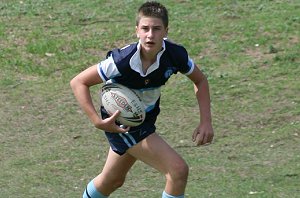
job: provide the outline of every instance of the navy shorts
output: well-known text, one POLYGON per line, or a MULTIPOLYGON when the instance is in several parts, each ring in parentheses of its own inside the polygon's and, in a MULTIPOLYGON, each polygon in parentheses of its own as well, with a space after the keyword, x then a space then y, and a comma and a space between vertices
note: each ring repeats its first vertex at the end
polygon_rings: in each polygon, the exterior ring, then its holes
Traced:
MULTIPOLYGON (((135 127, 130 127, 129 131, 125 133, 113 133, 105 131, 105 134, 113 151, 120 155, 123 155, 127 150, 141 141, 147 137, 151 134, 155 132, 156 129, 155 124, 156 118, 154 119, 148 119, 146 118, 144 122, 140 125, 135 127)), ((104 119, 108 117, 108 113, 102 108, 101 109, 102 118, 104 119)), ((116 124, 120 125, 119 123, 116 124)))

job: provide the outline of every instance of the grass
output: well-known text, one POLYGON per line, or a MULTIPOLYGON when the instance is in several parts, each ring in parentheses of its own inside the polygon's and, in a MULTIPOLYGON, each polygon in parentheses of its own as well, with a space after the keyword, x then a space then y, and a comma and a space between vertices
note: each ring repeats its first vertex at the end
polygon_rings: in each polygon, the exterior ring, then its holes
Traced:
MULTIPOLYGON (((206 147, 195 147, 191 141, 191 134, 199 119, 197 107, 191 83, 181 75, 174 76, 163 89, 161 105, 162 112, 157 123, 158 131, 184 158, 188 163, 191 171, 185 197, 267 197, 299 197, 300 166, 299 143, 300 120, 299 95, 300 91, 299 42, 300 19, 299 14, 300 4, 297 0, 209 1, 177 1, 164 1, 170 12, 170 25, 169 38, 184 45, 188 50, 190 55, 206 74, 209 80, 211 91, 214 128, 216 133, 214 144, 206 147)), ((1 197, 80 197, 87 182, 100 171, 105 159, 108 145, 102 132, 95 129, 78 107, 69 86, 69 80, 80 71, 104 58, 107 51, 115 47, 121 47, 136 40, 134 33, 134 19, 135 11, 142 1, 59 1, 55 0, 45 1, 30 0, 26 1, 5 0, 0 2, 0 108, 0 147, 1 168, 0 179, 1 197)), ((164 184, 164 177, 139 161, 131 171, 124 186, 115 192, 111 197, 160 197, 164 184)), ((92 92, 97 105, 99 87, 93 87, 92 92)))

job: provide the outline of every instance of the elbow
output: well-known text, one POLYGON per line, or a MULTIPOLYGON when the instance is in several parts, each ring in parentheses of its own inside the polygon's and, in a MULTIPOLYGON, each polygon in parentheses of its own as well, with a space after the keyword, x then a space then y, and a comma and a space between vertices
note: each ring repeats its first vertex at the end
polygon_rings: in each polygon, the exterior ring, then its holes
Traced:
POLYGON ((206 76, 203 75, 201 78, 194 82, 195 86, 198 87, 199 87, 204 84, 208 84, 208 80, 207 80, 206 76))
POLYGON ((75 83, 74 80, 74 77, 69 83, 69 84, 72 89, 75 83))
POLYGON ((77 80, 75 76, 69 83, 70 87, 74 90, 76 86, 77 82, 77 80))

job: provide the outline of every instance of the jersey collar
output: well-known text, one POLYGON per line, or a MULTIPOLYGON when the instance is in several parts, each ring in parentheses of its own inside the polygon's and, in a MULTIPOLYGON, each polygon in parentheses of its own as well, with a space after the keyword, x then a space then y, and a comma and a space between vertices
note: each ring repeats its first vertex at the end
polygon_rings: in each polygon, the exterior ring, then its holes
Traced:
POLYGON ((140 40, 137 45, 137 50, 131 58, 129 63, 131 68, 135 71, 138 72, 142 77, 146 76, 155 70, 158 69, 159 65, 160 59, 162 55, 165 50, 166 46, 165 45, 165 41, 163 41, 162 46, 162 50, 157 54, 157 58, 155 62, 149 67, 145 75, 142 68, 142 63, 140 55, 141 45, 140 40))

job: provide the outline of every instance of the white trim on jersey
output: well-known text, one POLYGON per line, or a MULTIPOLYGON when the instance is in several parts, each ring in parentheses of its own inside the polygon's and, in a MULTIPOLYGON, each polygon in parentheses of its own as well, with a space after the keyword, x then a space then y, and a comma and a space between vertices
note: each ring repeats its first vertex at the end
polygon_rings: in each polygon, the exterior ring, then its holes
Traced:
POLYGON ((121 75, 116 66, 113 59, 112 55, 105 59, 105 60, 100 62, 98 65, 97 69, 98 73, 100 76, 103 82, 107 82, 106 81, 115 77, 121 75))
MULTIPOLYGON (((110 80, 117 76, 121 75, 113 59, 112 55, 106 59, 102 61, 98 64, 97 70, 99 75, 104 83, 110 83, 114 81, 110 80)), ((137 46, 137 50, 133 56, 131 58, 129 63, 131 68, 142 76, 144 77, 148 75, 152 72, 156 70, 159 66, 160 59, 162 55, 166 48, 165 43, 164 41, 162 46, 163 50, 158 53, 156 62, 149 67, 146 74, 143 73, 141 60, 140 55, 140 41, 137 46)), ((154 109, 155 105, 161 94, 161 89, 160 87, 156 87, 154 88, 149 88, 145 89, 135 90, 142 100, 143 101, 146 112, 148 112, 154 109)), ((192 59, 188 58, 188 64, 190 68, 188 72, 184 75, 188 75, 192 73, 194 69, 195 65, 192 59)), ((129 46, 124 47, 125 48, 129 46)))
POLYGON ((137 46, 137 50, 131 58, 129 63, 131 68, 135 71, 139 73, 142 77, 144 77, 148 75, 152 72, 158 69, 159 65, 160 59, 162 55, 165 50, 165 43, 163 40, 162 46, 162 50, 157 54, 157 58, 155 62, 148 68, 146 74, 144 74, 140 54, 141 45, 140 40, 137 46))
POLYGON ((185 75, 189 75, 193 72, 195 65, 192 59, 189 57, 188 60, 188 64, 190 68, 190 70, 186 73, 183 74, 185 75))

